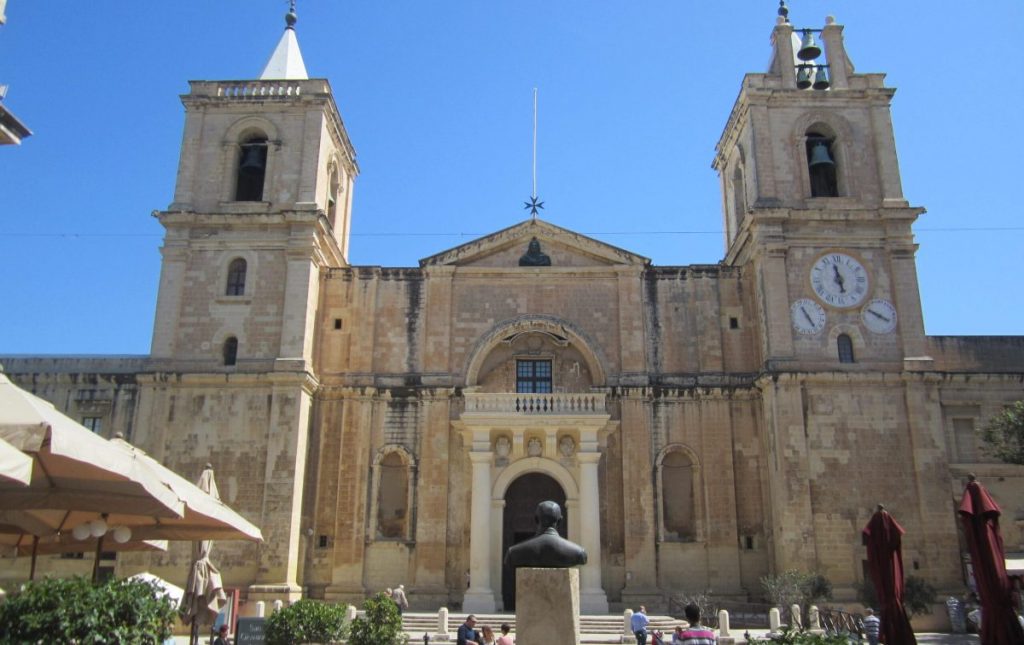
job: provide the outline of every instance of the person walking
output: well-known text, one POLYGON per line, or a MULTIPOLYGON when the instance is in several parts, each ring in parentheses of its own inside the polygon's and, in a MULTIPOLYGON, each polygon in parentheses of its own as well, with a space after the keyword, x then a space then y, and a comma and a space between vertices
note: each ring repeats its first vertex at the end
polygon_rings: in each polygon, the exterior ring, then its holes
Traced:
POLYGON ((503 623, 501 626, 502 637, 501 635, 497 640, 496 645, 514 645, 513 637, 510 634, 511 629, 509 623, 503 623))
POLYGON ((864 629, 869 645, 879 645, 879 637, 881 629, 880 620, 874 613, 873 609, 869 608, 866 611, 866 616, 863 620, 864 629))
POLYGON ((717 638, 713 631, 700 623, 701 619, 700 607, 695 604, 691 603, 684 608, 684 612, 686 619, 690 624, 688 628, 684 630, 679 634, 677 628, 677 633, 673 638, 673 643, 681 643, 684 645, 715 645, 717 638))
POLYGON ((647 628, 650 622, 646 614, 646 608, 642 604, 632 616, 630 622, 630 628, 636 638, 638 645, 647 645, 647 628))
POLYGON ((399 584, 392 592, 392 598, 398 607, 399 613, 401 615, 405 609, 408 609, 409 605, 407 597, 404 588, 404 584, 399 584))

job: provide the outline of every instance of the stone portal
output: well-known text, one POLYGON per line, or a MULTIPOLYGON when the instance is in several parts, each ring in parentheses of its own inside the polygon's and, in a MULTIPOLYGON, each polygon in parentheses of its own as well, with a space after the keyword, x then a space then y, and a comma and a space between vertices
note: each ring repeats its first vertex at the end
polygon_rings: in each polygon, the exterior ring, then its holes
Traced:
MULTIPOLYGON (((508 549, 514 545, 531 538, 536 534, 535 512, 539 503, 548 499, 558 503, 562 511, 562 520, 558 526, 558 534, 564 538, 568 537, 567 529, 568 521, 565 492, 555 479, 546 474, 534 472, 525 474, 516 479, 506 490, 501 552, 503 563, 508 549)), ((503 565, 502 574, 502 597, 504 609, 513 612, 516 608, 516 579, 515 570, 507 565, 503 565)))

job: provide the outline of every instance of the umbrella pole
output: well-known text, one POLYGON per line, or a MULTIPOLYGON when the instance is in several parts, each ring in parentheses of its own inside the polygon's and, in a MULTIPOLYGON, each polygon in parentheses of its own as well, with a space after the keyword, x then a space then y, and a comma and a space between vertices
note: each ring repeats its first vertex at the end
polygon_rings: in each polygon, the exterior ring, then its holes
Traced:
POLYGON ((92 581, 95 585, 98 581, 99 565, 103 542, 103 536, 100 536, 97 540, 97 544, 94 561, 92 576, 92 581))
POLYGON ((34 577, 36 568, 37 558, 37 551, 39 539, 39 536, 33 536, 33 546, 31 560, 29 581, 34 580, 34 577))

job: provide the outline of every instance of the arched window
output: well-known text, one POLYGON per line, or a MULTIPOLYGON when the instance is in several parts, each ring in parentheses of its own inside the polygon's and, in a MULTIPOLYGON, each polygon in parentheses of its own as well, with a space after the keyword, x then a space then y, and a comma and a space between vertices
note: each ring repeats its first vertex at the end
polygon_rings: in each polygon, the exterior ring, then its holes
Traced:
POLYGON ((226 295, 231 296, 242 296, 245 292, 245 286, 247 266, 246 260, 242 258, 235 258, 230 264, 228 270, 226 289, 226 295))
POLYGON ((840 363, 855 363, 853 345, 852 340, 850 336, 846 334, 840 334, 837 338, 837 344, 838 356, 840 363))
POLYGON ((233 336, 226 338, 222 349, 223 357, 224 366, 232 366, 236 365, 237 358, 238 342, 237 338, 233 336))
POLYGON ((833 147, 834 139, 815 131, 809 131, 806 135, 806 154, 812 197, 834 197, 839 196, 836 162, 833 147))
POLYGON ((237 172, 236 194, 235 201, 263 201, 263 196, 267 162, 268 146, 267 137, 260 135, 256 135, 248 138, 240 147, 239 160, 237 172))
POLYGON ((339 172, 336 166, 332 166, 330 173, 327 200, 327 219, 333 229, 336 225, 336 221, 338 204, 340 197, 340 187, 339 172))

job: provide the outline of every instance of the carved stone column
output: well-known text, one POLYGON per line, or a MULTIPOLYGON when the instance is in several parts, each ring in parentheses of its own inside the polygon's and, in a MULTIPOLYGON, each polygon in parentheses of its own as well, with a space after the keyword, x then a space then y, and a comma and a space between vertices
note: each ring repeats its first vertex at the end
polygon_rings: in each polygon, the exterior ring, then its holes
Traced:
POLYGON ((491 583, 490 555, 491 523, 491 469, 492 453, 488 451, 471 451, 469 455, 473 466, 471 510, 470 561, 470 586, 464 597, 463 608, 466 613, 492 613, 496 611, 496 605, 491 583))
POLYGON ((600 452, 581 452, 576 455, 579 463, 580 481, 579 506, 580 529, 580 543, 587 553, 587 564, 582 567, 580 581, 580 608, 583 613, 594 614, 607 614, 609 610, 606 594, 601 584, 601 566, 600 514, 598 475, 598 463, 600 459, 600 452))

